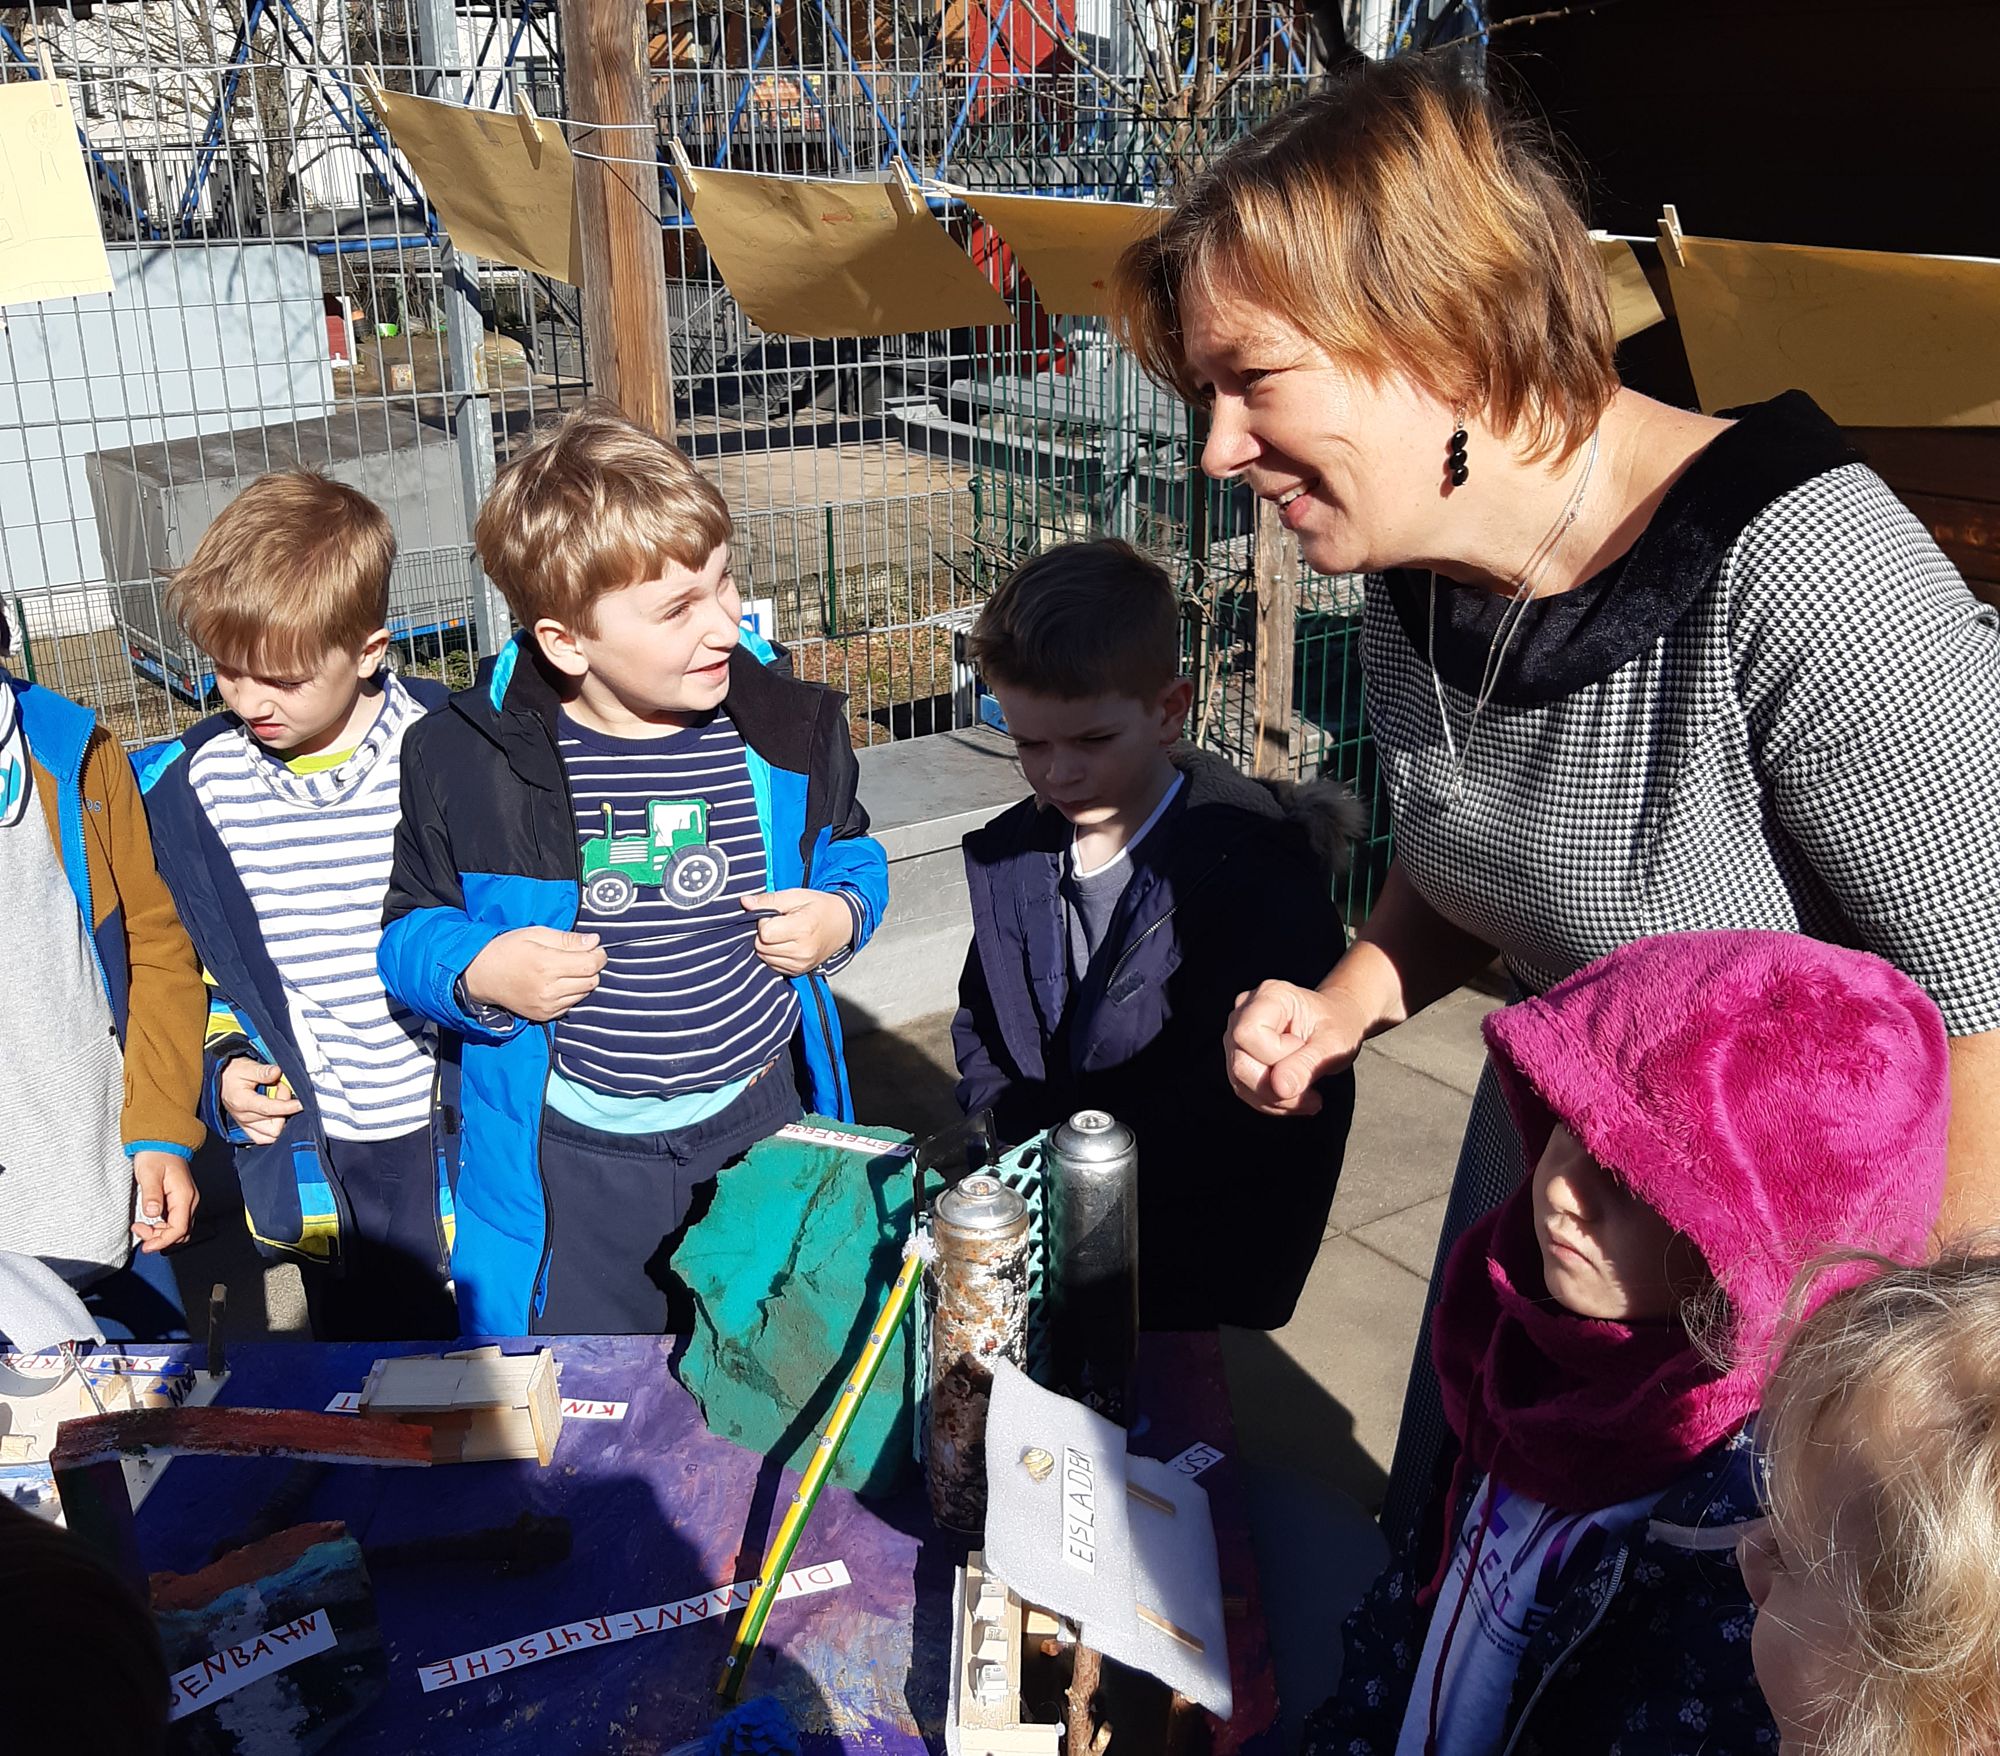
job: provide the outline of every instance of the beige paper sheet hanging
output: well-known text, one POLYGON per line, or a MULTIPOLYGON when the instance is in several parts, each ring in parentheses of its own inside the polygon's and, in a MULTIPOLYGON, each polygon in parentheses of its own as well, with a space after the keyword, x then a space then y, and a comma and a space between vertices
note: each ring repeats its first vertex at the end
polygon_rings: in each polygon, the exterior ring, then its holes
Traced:
POLYGON ((1016 253, 1044 309, 1056 315, 1109 316, 1109 282, 1115 262, 1126 247, 1154 231, 1167 216, 1167 209, 1139 204, 986 192, 953 187, 951 192, 967 203, 1016 253))
POLYGON ((1616 339, 1621 342, 1665 320, 1664 312, 1629 241, 1600 234, 1592 234, 1607 285, 1616 339))
POLYGON ((704 168, 693 171, 690 209, 697 228, 738 305, 762 328, 773 333, 820 338, 863 336, 1012 323, 1012 314, 998 293, 906 184, 793 178, 704 168))
POLYGON ((582 283, 581 260, 575 220, 573 159, 557 125, 526 114, 483 110, 386 91, 370 83, 369 101, 416 173, 456 249, 484 258, 509 263, 577 286, 582 283))
POLYGON ((0 305, 109 293, 113 283, 66 83, 45 78, 0 86, 0 305))
POLYGON ((1705 412, 1762 400, 1789 388, 1804 389, 1839 424, 1853 426, 2000 426, 2000 261, 1734 242, 1687 236, 1680 240, 1681 262, 1664 242, 1662 250, 1689 363, 1705 412))

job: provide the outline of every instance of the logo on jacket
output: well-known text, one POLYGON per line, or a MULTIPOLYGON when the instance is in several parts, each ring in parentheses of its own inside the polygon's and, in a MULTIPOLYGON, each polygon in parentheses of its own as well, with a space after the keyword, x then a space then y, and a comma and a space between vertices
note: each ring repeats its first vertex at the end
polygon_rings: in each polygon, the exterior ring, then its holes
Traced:
POLYGON ((616 829, 612 804, 602 805, 604 832, 582 843, 582 892, 587 907, 597 915, 620 915, 636 901, 641 885, 658 885, 670 906, 689 910, 710 902, 722 892, 728 877, 728 860, 721 848, 708 842, 709 806, 704 800, 655 800, 647 802, 645 831, 620 834, 616 829))

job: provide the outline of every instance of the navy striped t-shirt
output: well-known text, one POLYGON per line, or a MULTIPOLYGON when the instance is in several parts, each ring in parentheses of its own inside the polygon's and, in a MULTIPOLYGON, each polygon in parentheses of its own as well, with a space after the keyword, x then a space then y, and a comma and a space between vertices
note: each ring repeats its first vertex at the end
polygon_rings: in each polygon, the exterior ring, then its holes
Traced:
POLYGON ((798 1002, 789 982, 755 955, 756 919, 739 900, 767 889, 766 858, 743 742, 726 714, 718 712, 704 724, 658 738, 616 739, 561 716, 558 743, 572 791, 581 861, 582 904, 576 930, 597 932, 608 958, 595 991, 555 1022, 555 1070, 577 1084, 617 1097, 654 1098, 711 1090, 760 1070, 787 1046, 798 1022, 798 1002))

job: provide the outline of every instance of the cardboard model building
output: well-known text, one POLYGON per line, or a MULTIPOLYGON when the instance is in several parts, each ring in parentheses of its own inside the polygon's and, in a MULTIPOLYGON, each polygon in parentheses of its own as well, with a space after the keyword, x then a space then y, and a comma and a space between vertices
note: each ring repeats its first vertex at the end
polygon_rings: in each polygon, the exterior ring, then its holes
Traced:
POLYGON ((1079 1404, 1036 1385, 1004 1360, 995 1367, 987 1432, 988 1504, 984 1553, 961 1579, 946 1740, 952 1756, 1036 1756, 1044 1747, 1017 1714, 1020 1631, 1039 1610, 1078 1623, 1081 1642, 1130 1668, 1150 1675, 1226 1720, 1232 1707, 1218 1562, 1207 1496, 1197 1483, 1157 1461, 1126 1454, 1126 1431, 1079 1404))
MULTIPOLYGON (((102 1333, 74 1291, 38 1259, 0 1250, 0 1331, 12 1351, 0 1355, 0 1498, 46 1517, 61 1519, 50 1461, 62 1423, 108 1412, 173 1408, 212 1401, 224 1381, 162 1352, 78 1354, 78 1344, 103 1343, 102 1333)), ((165 1462, 133 1457, 122 1462, 133 1505, 142 1501, 165 1462)))
POLYGON ((432 1429, 433 1460, 439 1463, 533 1459, 545 1466, 550 1462, 562 1427, 557 1362, 551 1350, 509 1356, 491 1346, 442 1355, 380 1359, 373 1365, 359 1399, 359 1414, 365 1419, 417 1424, 432 1429))

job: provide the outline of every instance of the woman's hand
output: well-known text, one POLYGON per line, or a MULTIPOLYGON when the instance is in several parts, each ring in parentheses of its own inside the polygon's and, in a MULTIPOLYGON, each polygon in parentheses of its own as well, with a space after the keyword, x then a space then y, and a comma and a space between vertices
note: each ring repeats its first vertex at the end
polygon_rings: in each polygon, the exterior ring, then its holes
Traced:
POLYGON ((1314 989, 1268 980, 1251 993, 1240 995, 1224 1036, 1228 1074, 1238 1096, 1256 1111, 1275 1116, 1316 1114, 1322 1104, 1315 1082, 1350 1066, 1375 1023, 1357 1001, 1340 989, 1314 989))

